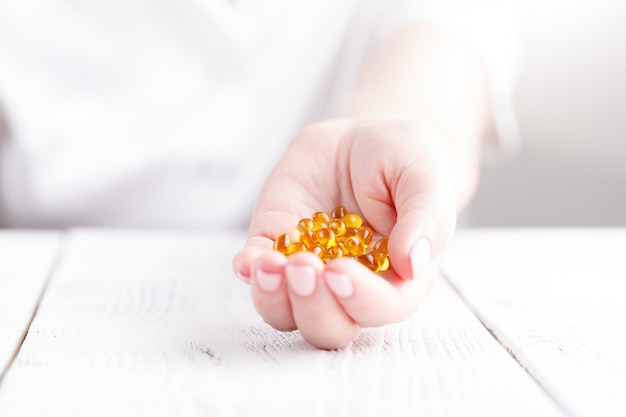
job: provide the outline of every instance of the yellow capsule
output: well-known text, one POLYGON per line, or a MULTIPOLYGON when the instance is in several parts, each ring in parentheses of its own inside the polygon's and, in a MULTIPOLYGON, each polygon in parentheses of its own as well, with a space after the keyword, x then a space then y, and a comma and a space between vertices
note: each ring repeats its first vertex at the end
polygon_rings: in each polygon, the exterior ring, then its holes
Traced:
POLYGON ((379 265, 377 261, 371 253, 367 254, 363 254, 356 257, 356 260, 360 263, 368 268, 373 272, 378 272, 379 270, 379 265))
POLYGON ((290 255, 298 252, 302 252, 307 251, 307 249, 303 242, 295 242, 288 245, 285 255, 290 255))
POLYGON ((335 235, 333 231, 327 228, 320 228, 316 233, 317 242, 322 246, 328 248, 335 245, 336 241, 335 235))
POLYGON ((346 208, 344 206, 340 205, 341 206, 337 206, 331 213, 331 217, 334 219, 340 219, 348 213, 346 208))
POLYGON ((360 255, 356 257, 356 260, 367 267, 372 271, 376 273, 386 271, 389 267, 389 261, 387 256, 380 252, 372 252, 360 255))
POLYGON ((378 271, 376 272, 382 272, 388 270, 390 266, 390 263, 388 255, 386 252, 372 251, 374 252, 370 252, 371 254, 374 258, 378 266, 378 271))
POLYGON ((362 224, 362 219, 359 215, 352 213, 348 213, 342 217, 342 219, 346 226, 347 227, 359 228, 362 224))
POLYGON ((378 272, 383 272, 388 270, 391 266, 391 264, 388 257, 384 257, 383 263, 382 263, 378 272))
POLYGON ((307 230, 305 231, 300 233, 300 241, 304 243, 304 244, 307 248, 311 248, 317 244, 317 240, 316 233, 312 230, 307 230))
POLYGON ((388 236, 385 236, 381 238, 372 246, 372 251, 376 251, 386 253, 388 253, 388 236))
POLYGON ((273 249, 281 253, 286 254, 288 248, 291 242, 291 238, 290 238, 289 234, 283 233, 285 234, 280 234, 274 241, 273 245, 273 249))
POLYGON ((342 206, 337 206, 330 214, 321 211, 313 213, 312 218, 303 218, 297 223, 297 228, 288 233, 277 236, 273 243, 273 248, 287 256, 299 252, 308 251, 315 254, 326 263, 334 259, 344 257, 353 257, 374 272, 381 272, 391 268, 388 254, 387 243, 388 237, 380 238, 375 244, 370 245, 374 234, 371 228, 364 224, 362 218, 354 213, 350 213, 342 206))
POLYGON ((346 231, 345 231, 344 235, 346 238, 352 236, 358 236, 358 230, 360 229, 353 227, 346 227, 346 231))
POLYGON ((356 256, 360 255, 365 254, 366 250, 366 246, 362 242, 357 236, 352 236, 345 239, 345 247, 346 253, 350 256, 356 256))
POLYGON ((329 228, 334 232, 337 237, 339 236, 343 236, 344 235, 346 231, 346 227, 344 222, 340 219, 332 219, 329 223, 329 228))
POLYGON ((314 245, 314 246, 310 248, 310 251, 315 254, 323 260, 325 260, 326 254, 327 254, 327 250, 323 247, 319 245, 314 245))
POLYGON ((313 230, 317 231, 318 230, 322 228, 327 228, 329 223, 331 219, 328 213, 322 212, 315 212, 312 217, 313 225, 313 230))
POLYGON ((298 223, 297 228, 300 232, 304 232, 308 230, 313 230, 313 220, 308 218, 302 218, 298 223))
POLYGON ((301 242, 300 241, 301 232, 297 229, 294 229, 289 232, 290 240, 291 238, 291 243, 297 242, 301 242))
POLYGON ((357 234, 360 239, 365 245, 369 245, 371 242, 373 238, 373 233, 372 229, 366 226, 364 226, 359 229, 358 230, 357 234))
POLYGON ((326 253, 326 257, 325 261, 343 257, 344 253, 343 249, 339 246, 333 246, 329 248, 328 248, 326 253))

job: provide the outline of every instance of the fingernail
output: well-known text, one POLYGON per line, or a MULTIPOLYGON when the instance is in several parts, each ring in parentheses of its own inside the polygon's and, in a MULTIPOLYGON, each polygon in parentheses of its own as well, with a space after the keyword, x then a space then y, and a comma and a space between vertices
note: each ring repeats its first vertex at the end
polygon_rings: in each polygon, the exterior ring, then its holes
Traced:
POLYGON ((410 250, 410 259, 412 270, 412 279, 415 280, 425 275, 429 269, 431 257, 431 248, 427 238, 419 238, 410 250))
POLYGON ((250 276, 248 275, 246 275, 238 271, 235 272, 235 273, 238 278, 242 281, 246 283, 250 283, 250 276))
POLYGON ((303 265, 286 265, 285 270, 288 283, 291 289, 298 295, 305 297, 310 295, 315 291, 316 275, 314 268, 303 265))
POLYGON ((326 272, 325 275, 326 282, 328 286, 333 293, 339 297, 343 298, 347 298, 353 295, 354 290, 352 282, 348 276, 344 274, 340 273, 330 272, 326 272))
POLYGON ((258 270, 255 275, 256 281, 260 288, 267 292, 275 292, 280 286, 282 277, 280 273, 270 273, 260 270, 258 270))

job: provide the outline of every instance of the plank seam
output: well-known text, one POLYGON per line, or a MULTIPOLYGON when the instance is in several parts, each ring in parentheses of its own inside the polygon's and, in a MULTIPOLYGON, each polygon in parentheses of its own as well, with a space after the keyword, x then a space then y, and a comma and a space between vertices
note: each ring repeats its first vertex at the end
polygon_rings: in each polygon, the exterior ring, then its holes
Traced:
POLYGON ((43 298, 52 279, 52 278, 56 273, 66 252, 67 232, 63 232, 59 239, 59 244, 53 258, 46 276, 45 280, 30 318, 23 331, 19 339, 17 344, 5 366, 0 373, 0 391, 5 377, 10 370, 18 355, 27 337, 38 311, 43 298))
POLYGON ((441 269, 440 275, 460 298, 481 324, 491 336, 519 366, 519 367, 523 369, 538 386, 556 405, 564 414, 570 417, 574 417, 578 416, 568 408, 552 394, 526 366, 515 352, 513 348, 509 347, 496 333, 491 327, 487 325, 486 321, 483 317, 473 305, 454 284, 446 272, 441 269))

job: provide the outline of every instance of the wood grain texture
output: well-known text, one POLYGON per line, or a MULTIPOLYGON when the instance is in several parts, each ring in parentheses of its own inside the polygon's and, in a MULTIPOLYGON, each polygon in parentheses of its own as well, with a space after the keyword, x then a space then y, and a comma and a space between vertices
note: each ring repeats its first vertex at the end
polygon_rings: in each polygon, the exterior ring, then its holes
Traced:
POLYGON ((471 230, 458 233, 447 258, 445 273, 485 324, 501 342, 572 416, 626 416, 626 235, 626 229, 519 229, 514 230, 471 230))
POLYGON ((45 283, 59 244, 60 235, 52 232, 39 232, 35 233, 0 231, 0 380, 1 380, 11 359, 22 340, 45 283))
POLYGON ((559 416, 563 414, 520 366, 504 351, 445 282, 441 280, 413 317, 403 323, 364 331, 352 345, 341 351, 319 351, 304 343, 298 332, 280 333, 263 323, 251 306, 247 285, 236 280, 230 270, 230 259, 243 242, 243 236, 160 233, 81 231, 72 234, 67 254, 51 282, 23 347, 0 392, 0 416, 122 416, 131 415, 160 416, 355 416, 559 416))

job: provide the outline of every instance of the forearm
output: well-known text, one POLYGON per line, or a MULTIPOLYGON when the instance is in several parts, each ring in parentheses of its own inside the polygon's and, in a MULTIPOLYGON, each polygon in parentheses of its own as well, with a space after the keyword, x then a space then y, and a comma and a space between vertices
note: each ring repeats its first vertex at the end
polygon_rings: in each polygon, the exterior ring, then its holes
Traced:
POLYGON ((473 194, 478 179, 480 146, 489 115, 489 106, 487 76, 480 57, 465 41, 455 35, 437 28, 415 25, 398 31, 390 36, 371 56, 363 72, 354 94, 342 112, 342 116, 357 118, 366 117, 388 117, 412 119, 429 125, 439 136, 449 161, 456 189, 457 207, 459 211, 465 207, 473 194))

